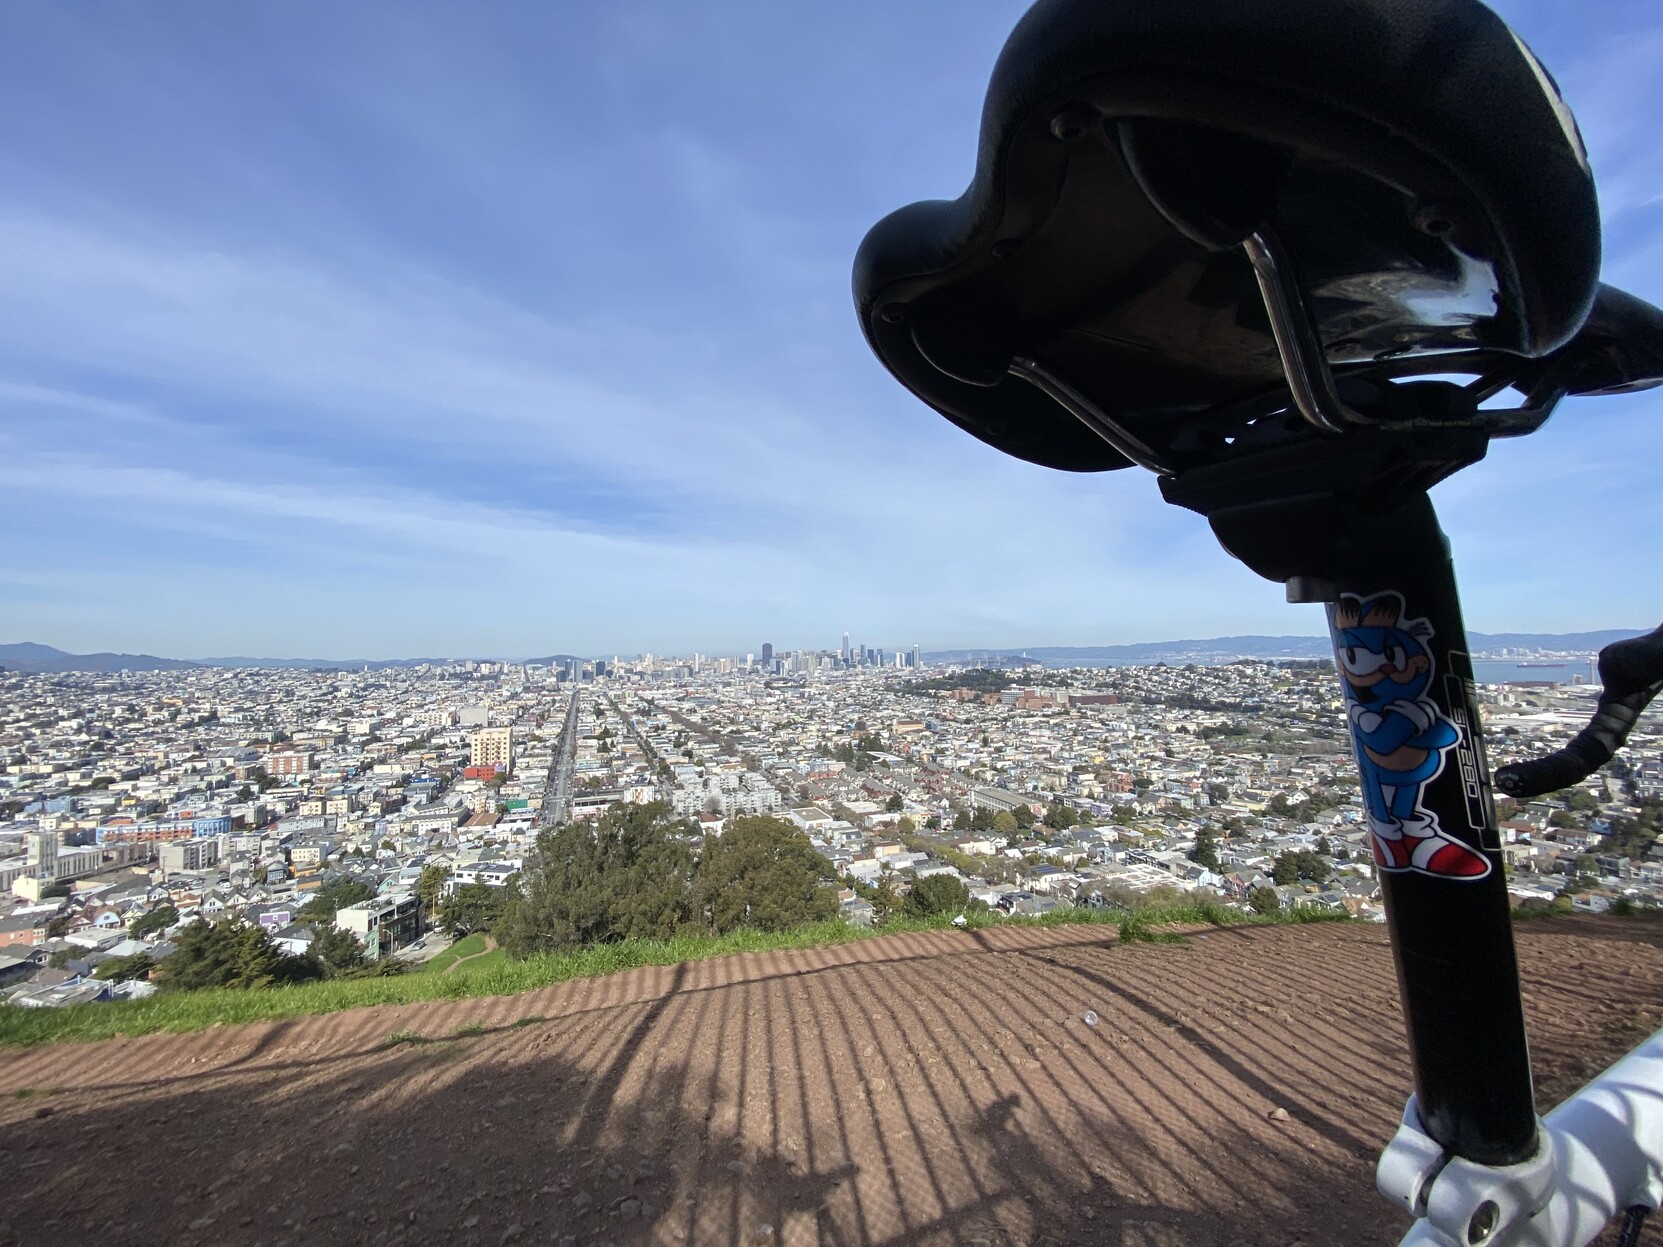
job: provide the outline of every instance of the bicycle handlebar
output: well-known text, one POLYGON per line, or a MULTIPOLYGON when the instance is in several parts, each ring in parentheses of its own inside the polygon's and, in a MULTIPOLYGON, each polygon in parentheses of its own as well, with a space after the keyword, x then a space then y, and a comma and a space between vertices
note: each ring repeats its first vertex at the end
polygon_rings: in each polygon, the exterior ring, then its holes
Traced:
POLYGON ((1498 769, 1495 778, 1498 789, 1510 796, 1524 800, 1576 784, 1610 761, 1625 742, 1637 719, 1663 688, 1663 625, 1648 635, 1617 642, 1600 651, 1598 668, 1604 687, 1591 722, 1566 747, 1546 757, 1508 765, 1498 769))

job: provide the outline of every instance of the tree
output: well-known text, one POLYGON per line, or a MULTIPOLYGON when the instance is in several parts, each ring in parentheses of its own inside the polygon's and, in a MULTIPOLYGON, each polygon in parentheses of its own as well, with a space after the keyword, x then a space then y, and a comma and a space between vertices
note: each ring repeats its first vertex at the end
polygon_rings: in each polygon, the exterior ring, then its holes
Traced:
POLYGON ((1003 810, 996 813, 993 818, 991 830, 1004 836, 1013 836, 1019 829, 1019 825, 1012 812, 1003 810))
POLYGON ((176 907, 169 903, 163 903, 134 920, 129 927, 129 935, 136 939, 167 930, 178 921, 178 913, 176 907))
POLYGON ((893 876, 886 871, 881 876, 868 899, 874 910, 873 919, 874 925, 883 925, 896 915, 901 909, 902 901, 896 888, 893 876))
POLYGON ((898 794, 894 794, 886 801, 885 808, 887 812, 898 813, 904 809, 904 799, 898 794))
POLYGON ((920 917, 963 913, 970 901, 968 888, 963 881, 948 874, 935 874, 916 881, 904 899, 904 910, 909 916, 920 917))
POLYGON ((1210 826, 1203 826, 1197 833, 1195 845, 1188 855, 1189 860, 1210 870, 1217 871, 1220 865, 1218 854, 1218 840, 1210 826))
POLYGON ((1251 890, 1248 899, 1249 906, 1254 912, 1264 914, 1278 912, 1281 908, 1281 901, 1274 889, 1266 887, 1257 887, 1251 890))
POLYGON ((310 954, 318 960, 326 977, 332 977, 365 965, 366 957, 364 947, 353 933, 332 926, 317 930, 310 948, 310 954))
POLYGON ((511 956, 522 957, 534 952, 633 938, 666 938, 694 924, 692 827, 683 820, 671 820, 667 804, 612 804, 592 827, 570 824, 541 833, 495 932, 511 956))
POLYGON ((375 889, 360 881, 339 875, 324 885, 297 912, 297 920, 320 927, 333 926, 338 909, 372 899, 376 894, 375 889))
POLYGON ((1053 804, 1047 812, 1045 821, 1047 825, 1057 830, 1066 830, 1077 825, 1079 821, 1078 814, 1069 806, 1059 801, 1053 804))
POLYGON ((416 888, 417 894, 421 902, 431 915, 436 909, 443 886, 450 873, 449 869, 443 865, 433 864, 425 866, 418 878, 416 888))
POLYGON ((266 884, 269 877, 268 867, 264 864, 258 864, 251 870, 251 882, 257 886, 266 884))
POLYGON ((175 951, 160 963, 161 974, 160 989, 167 992, 189 991, 217 987, 255 988, 318 977, 319 968, 313 959, 281 955, 263 928, 234 918, 211 923, 199 918, 184 929, 177 939, 175 951))
POLYGON ((127 956, 111 958, 99 963, 93 972, 93 978, 106 981, 122 981, 145 978, 155 964, 148 953, 141 952, 127 956))
POLYGON ((954 810, 953 823, 953 830, 964 832, 972 830, 973 819, 971 813, 963 808, 954 810))
POLYGON ((1569 809, 1576 812, 1589 813, 1596 811, 1600 806, 1597 799, 1585 789, 1578 787, 1569 789, 1563 791, 1561 798, 1569 809))
POLYGON ((817 851, 804 833, 783 820, 767 816, 734 818, 720 837, 707 841, 694 876, 697 905, 714 931, 724 932, 743 926, 775 931, 830 918, 837 912, 835 875, 829 862, 817 851))
POLYGON ((1272 876, 1278 885, 1287 885, 1302 881, 1320 884, 1327 880, 1332 872, 1328 862, 1311 850, 1302 850, 1297 852, 1289 851, 1281 854, 1274 860, 1272 876))
POLYGON ((475 882, 458 888, 445 900, 441 913, 441 919, 446 928, 457 937, 493 930, 503 916, 511 899, 509 888, 475 882))
POLYGON ((1328 880, 1332 872, 1328 862, 1316 853, 1306 850, 1298 853, 1298 869, 1301 878, 1317 884, 1322 884, 1328 880))
POLYGON ((1025 831, 1032 828, 1035 818, 1032 808, 1027 803, 1021 803, 1011 813, 1018 828, 1025 831))

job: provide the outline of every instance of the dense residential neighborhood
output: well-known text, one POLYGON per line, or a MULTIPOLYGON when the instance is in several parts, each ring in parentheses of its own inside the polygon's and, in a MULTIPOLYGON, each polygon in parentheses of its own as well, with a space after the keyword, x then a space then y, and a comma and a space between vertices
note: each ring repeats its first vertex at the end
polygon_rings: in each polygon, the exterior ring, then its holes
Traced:
MULTIPOLYGON (((889 897, 939 874, 962 881, 972 901, 1009 914, 1037 914, 1066 904, 1125 905, 1141 895, 1205 890, 1246 908, 1316 907, 1377 920, 1381 904, 1333 666, 1309 661, 1084 669, 921 667, 915 650, 891 660, 844 644, 842 650, 792 655, 533 664, 458 662, 350 671, 252 668, 0 676, 0 988, 13 1003, 46 1006, 147 994, 156 975, 110 975, 110 964, 158 964, 197 918, 239 917, 263 930, 283 954, 304 955, 332 930, 351 934, 365 961, 418 961, 442 949, 434 912, 461 889, 510 888, 545 828, 594 818, 613 805, 662 803, 705 838, 744 815, 776 815, 802 830, 840 878, 843 918, 869 925, 889 897), (360 897, 319 912, 317 896, 360 897)), ((1624 760, 1580 787, 1528 805, 1500 803, 1503 852, 1515 901, 1593 909, 1663 902, 1663 848, 1653 843, 1663 772, 1659 734, 1642 726, 1624 760)), ((1585 723, 1597 688, 1543 683, 1480 686, 1494 764, 1549 751, 1585 723)))

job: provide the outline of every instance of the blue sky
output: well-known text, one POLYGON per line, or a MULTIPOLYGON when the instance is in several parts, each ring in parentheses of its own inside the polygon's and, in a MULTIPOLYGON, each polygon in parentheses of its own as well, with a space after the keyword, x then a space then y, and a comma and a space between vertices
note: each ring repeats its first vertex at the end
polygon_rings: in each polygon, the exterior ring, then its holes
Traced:
MULTIPOLYGON (((0 9, 0 640, 190 656, 625 653, 835 645, 844 629, 877 646, 1092 644, 1251 632, 1320 632, 1320 611, 1295 607, 1221 553, 1200 517, 1163 506, 1147 473, 1074 477, 1013 462, 956 431, 896 387, 866 351, 848 301, 849 261, 868 225, 905 201, 957 195, 971 174, 979 103, 997 50, 1024 6, 987 0, 649 3, 54 3, 19 0, 0 9)), ((1469 626, 1490 632, 1650 625, 1659 615, 1663 395, 1569 403, 1538 436, 1507 444, 1435 492, 1465 580, 1469 626)), ((1535 1, 1497 6, 1558 77, 1585 133, 1603 193, 1607 279, 1663 303, 1663 12, 1650 0, 1535 1)))

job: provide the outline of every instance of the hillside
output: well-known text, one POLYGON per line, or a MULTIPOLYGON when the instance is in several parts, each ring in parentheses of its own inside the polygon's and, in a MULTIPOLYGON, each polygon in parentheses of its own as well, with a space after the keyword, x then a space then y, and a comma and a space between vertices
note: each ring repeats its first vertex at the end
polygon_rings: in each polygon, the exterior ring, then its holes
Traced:
MULTIPOLYGON (((939 1244, 1220 1247, 1396 1243, 1404 1225, 1372 1192, 1373 1158, 1393 1127, 1409 1082, 1389 949, 1380 928, 1326 924, 1214 930, 1184 943, 1114 947, 1101 927, 914 933, 819 949, 642 969, 517 996, 370 1009, 178 1036, 162 1035, 0 1052, 0 1160, 15 1179, 0 1215, 0 1243, 398 1244, 402 1243, 939 1244)), ((1518 927, 1542 1103, 1559 1098, 1655 1026, 1663 979, 1663 926, 1640 920, 1566 918, 1518 927)))
POLYGON ((106 653, 74 654, 34 642, 0 644, 0 669, 23 674, 43 674, 77 672, 110 673, 122 671, 167 671, 193 668, 199 665, 190 661, 162 658, 146 654, 106 653))

